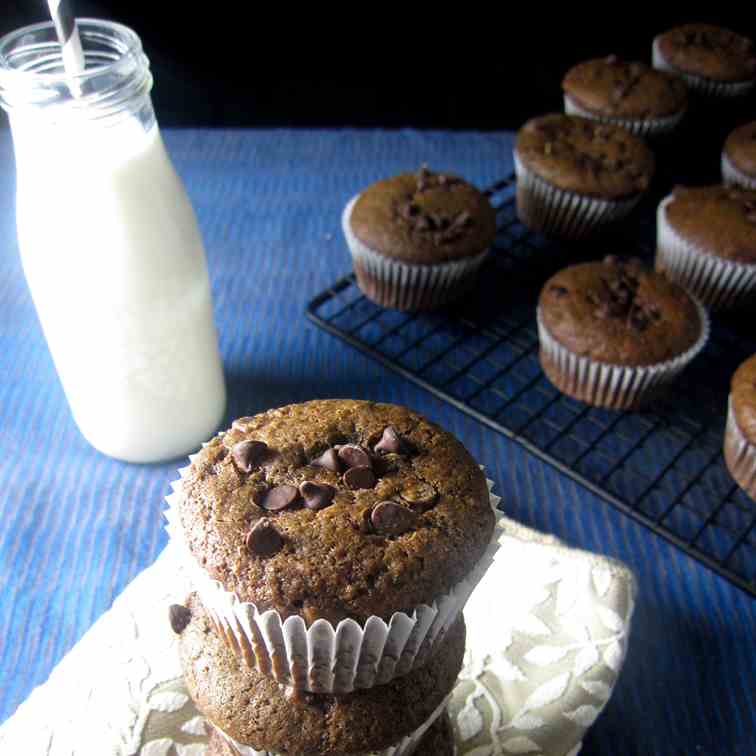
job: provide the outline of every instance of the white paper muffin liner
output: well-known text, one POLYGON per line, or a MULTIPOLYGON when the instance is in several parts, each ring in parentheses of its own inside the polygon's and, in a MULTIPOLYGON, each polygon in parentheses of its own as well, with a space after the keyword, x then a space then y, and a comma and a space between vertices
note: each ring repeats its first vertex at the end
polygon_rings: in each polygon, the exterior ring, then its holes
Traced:
POLYGON ((685 114, 685 108, 678 113, 667 116, 655 118, 639 118, 635 119, 609 116, 594 113, 584 108, 565 93, 564 98, 564 112, 569 115, 575 115, 606 123, 617 125, 638 136, 645 138, 651 138, 669 134, 675 130, 682 120, 685 114))
POLYGON ((637 193, 631 197, 615 200, 610 200, 583 195, 558 188, 542 178, 524 165, 515 152, 514 159, 517 182, 517 211, 519 219, 530 228, 548 235, 553 235, 575 240, 585 238, 609 224, 622 220, 634 209, 643 194, 637 193))
POLYGON ((626 409, 635 408, 654 398, 660 388, 672 382, 703 349, 709 337, 710 325, 706 311, 700 303, 696 302, 701 322, 701 334, 696 342, 682 354, 668 361, 648 366, 627 366, 602 363, 585 356, 576 355, 556 340, 549 332, 542 320, 540 307, 537 311, 537 321, 542 362, 545 357, 558 374, 553 377, 559 382, 558 389, 588 404, 614 409, 626 409))
POLYGON ((731 185, 740 186, 749 189, 756 189, 756 176, 751 176, 745 173, 735 166, 723 150, 721 157, 721 168, 722 182, 727 185, 731 185))
POLYGON ((737 99, 748 95, 753 89, 756 84, 756 80, 737 82, 723 82, 684 72, 666 60, 662 52, 658 37, 653 39, 652 52, 652 64, 654 68, 674 74, 681 78, 692 92, 708 98, 737 99))
MULTIPOLYGON (((452 695, 448 695, 445 699, 430 716, 419 728, 403 738, 397 743, 379 751, 364 752, 363 756, 409 756, 414 752, 426 733, 433 724, 444 712, 452 695)), ((219 734, 242 756, 279 756, 279 754, 267 750, 261 751, 250 746, 239 743, 217 726, 210 724, 213 729, 219 734)), ((356 753, 351 756, 358 756, 356 753)))
MULTIPOLYGON (((180 479, 172 484, 174 492, 166 498, 168 504, 166 529, 188 571, 192 583, 206 609, 231 647, 246 663, 282 683, 308 692, 343 694, 384 684, 424 663, 463 609, 471 593, 493 561, 499 546, 502 515, 497 509, 500 498, 491 493, 493 482, 487 479, 490 504, 496 516, 494 531, 483 556, 464 579, 430 605, 420 605, 411 612, 396 612, 388 622, 377 616, 371 616, 362 625, 351 619, 342 620, 336 626, 324 619, 317 619, 308 628, 303 618, 293 615, 284 621, 276 610, 259 611, 253 602, 243 602, 233 593, 211 578, 199 564, 187 546, 179 513, 182 496, 180 479)), ((182 479, 187 475, 189 467, 178 470, 182 479)))
POLYGON ((724 456, 728 469, 735 480, 752 498, 756 499, 756 446, 749 442, 738 425, 732 405, 731 395, 728 399, 728 412, 725 436, 724 456))
POLYGON ((756 264, 743 263, 721 258, 689 242, 673 229, 666 217, 666 208, 673 198, 671 194, 661 202, 657 211, 657 235, 656 268, 664 271, 667 276, 685 288, 706 306, 713 310, 737 307, 756 293, 756 264))
POLYGON ((351 212, 358 197, 354 197, 347 204, 342 214, 342 228, 351 254, 358 283, 363 293, 379 305, 405 311, 430 309, 455 300, 466 293, 473 283, 478 270, 490 252, 488 248, 475 256, 432 264, 412 264, 393 259, 374 251, 355 236, 350 225, 351 212))

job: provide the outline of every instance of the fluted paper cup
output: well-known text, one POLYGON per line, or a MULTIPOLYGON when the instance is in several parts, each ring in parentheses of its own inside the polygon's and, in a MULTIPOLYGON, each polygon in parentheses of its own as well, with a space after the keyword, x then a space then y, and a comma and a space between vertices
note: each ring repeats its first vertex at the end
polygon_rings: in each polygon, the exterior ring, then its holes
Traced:
POLYGON ((673 197, 669 196, 660 203, 657 212, 657 246, 655 262, 656 269, 661 271, 684 288, 706 306, 713 310, 737 307, 756 294, 756 264, 742 263, 718 257, 698 247, 685 239, 672 228, 666 217, 666 209, 673 197))
MULTIPOLYGON (((420 727, 400 740, 395 744, 379 751, 364 752, 364 756, 411 756, 419 745, 427 732, 437 719, 445 712, 451 696, 448 696, 442 703, 420 727)), ((250 746, 239 743, 221 729, 209 722, 213 730, 223 738, 239 756, 279 756, 279 754, 265 750, 261 751, 250 746)))
POLYGON ((531 229, 546 234, 577 240, 587 237, 608 225, 624 219, 636 206, 642 195, 638 193, 630 197, 617 200, 610 200, 588 196, 561 189, 551 184, 526 167, 515 153, 514 159, 517 182, 517 213, 520 220, 531 229))
POLYGON ((542 319, 540 307, 537 312, 541 365, 550 381, 563 393, 591 405, 613 409, 634 409, 654 399, 662 389, 672 382, 700 352, 707 342, 710 328, 708 315, 701 304, 696 302, 701 322, 701 335, 689 349, 677 357, 658 364, 646 366, 626 366, 603 363, 575 354, 562 345, 550 334, 542 319))
POLYGON ((596 114, 584 108, 566 93, 564 99, 564 113, 571 115, 575 115, 591 119, 599 122, 617 125, 638 136, 645 138, 652 138, 670 134, 675 130, 682 120, 685 114, 684 109, 677 113, 667 116, 655 118, 641 118, 635 119, 609 116, 596 114))
POLYGON ((721 157, 721 173, 723 183, 732 186, 740 186, 752 190, 756 189, 756 177, 748 175, 735 166, 723 150, 721 157))
POLYGON ((752 499, 756 500, 756 446, 749 442, 738 425, 732 406, 732 399, 731 395, 728 399, 728 412, 724 444, 724 455, 727 467, 732 476, 741 488, 745 490, 752 499))
POLYGON ((658 37, 653 39, 652 52, 652 64, 654 68, 680 76, 691 91, 706 98, 720 98, 726 100, 738 99, 747 95, 751 92, 756 84, 756 80, 737 82, 723 82, 685 72, 676 67, 667 60, 662 52, 658 37))
POLYGON ((342 215, 342 229, 352 256, 353 265, 359 287, 367 297, 381 306, 404 311, 413 311, 433 309, 455 300, 467 293, 474 284, 478 270, 488 255, 489 248, 474 256, 450 261, 430 264, 411 264, 387 257, 373 250, 356 237, 351 228, 350 218, 357 196, 346 205, 342 215))
MULTIPOLYGON (((179 514, 182 495, 180 479, 173 484, 174 492, 167 497, 166 529, 186 568, 194 588, 219 631, 230 647, 250 666, 286 685, 311 692, 340 694, 384 684, 407 673, 427 660, 464 607, 471 593, 493 561, 498 548, 502 515, 496 508, 500 498, 491 493, 492 481, 488 480, 490 504, 496 516, 494 532, 483 556, 466 577, 448 592, 436 598, 431 605, 420 605, 410 612, 395 612, 388 622, 377 616, 371 616, 362 624, 348 618, 335 625, 324 619, 317 619, 308 627, 302 617, 292 616, 284 620, 276 610, 259 611, 254 603, 242 601, 203 569, 188 549, 179 514)), ((178 470, 182 478, 186 476, 189 467, 178 470)))

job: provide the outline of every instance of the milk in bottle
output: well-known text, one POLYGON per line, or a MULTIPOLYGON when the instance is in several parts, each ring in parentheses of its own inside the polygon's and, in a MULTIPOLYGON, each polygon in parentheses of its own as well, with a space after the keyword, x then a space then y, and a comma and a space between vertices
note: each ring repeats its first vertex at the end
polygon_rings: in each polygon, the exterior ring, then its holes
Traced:
POLYGON ((165 150, 150 102, 151 76, 137 36, 121 25, 87 20, 78 22, 88 67, 70 88, 57 56, 53 26, 43 23, 0 39, 0 98, 9 115, 16 153, 18 241, 23 267, 47 342, 76 423, 87 440, 103 453, 132 463, 169 459, 196 449, 217 428, 225 407, 225 389, 212 312, 212 301, 203 245, 192 206, 165 150))

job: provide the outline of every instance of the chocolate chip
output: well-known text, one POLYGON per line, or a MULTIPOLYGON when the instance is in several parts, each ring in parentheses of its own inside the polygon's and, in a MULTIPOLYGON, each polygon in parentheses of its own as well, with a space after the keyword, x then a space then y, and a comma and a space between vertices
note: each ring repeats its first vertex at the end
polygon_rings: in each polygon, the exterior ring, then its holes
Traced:
POLYGON ((408 452, 408 446, 393 426, 388 426, 384 429, 381 440, 374 446, 375 453, 393 453, 402 454, 408 452))
POLYGON ((438 493, 433 485, 421 480, 414 480, 406 482, 400 494, 401 499, 410 505, 413 510, 423 512, 430 508, 436 501, 438 497, 438 493))
POLYGON ((252 528, 246 536, 246 545, 249 552, 253 555, 263 558, 271 556, 278 552, 284 545, 283 537, 267 519, 260 519, 252 528))
POLYGON ((570 291, 565 287, 557 284, 553 284, 549 287, 549 291, 557 297, 557 298, 561 298, 567 295, 570 291))
POLYGON ((344 474, 343 479, 345 484, 350 490, 371 489, 376 485, 376 477, 370 466, 357 466, 351 468, 344 474))
POLYGON ((756 212, 749 212, 746 216, 746 220, 747 220, 752 223, 756 223, 756 212))
POLYGON ((268 451, 268 447, 264 442, 252 440, 246 440, 236 443, 232 448, 232 457, 238 468, 245 472, 250 472, 261 465, 268 451))
POLYGON ((299 493, 296 487, 292 485, 279 485, 265 492, 257 503, 263 508, 270 511, 280 511, 292 505, 299 498, 299 493))
POLYGON ((420 213, 420 207, 412 202, 407 202, 400 205, 399 210, 400 215, 406 219, 411 220, 420 213))
POLYGON ((329 506, 332 502, 336 491, 334 487, 326 484, 321 484, 310 481, 305 481, 299 485, 299 492, 303 499, 306 507, 313 510, 319 510, 329 506))
POLYGON ((619 258, 615 255, 607 255, 606 257, 605 255, 603 262, 608 265, 612 265, 613 266, 619 264, 619 258))
POLYGON ((617 55, 615 54, 611 54, 605 58, 605 62, 610 65, 616 65, 619 63, 619 59, 617 55))
POLYGON ((411 510, 392 501, 383 501, 373 508, 370 518, 371 524, 377 533, 384 535, 395 536, 399 536, 415 527, 417 520, 417 515, 411 510))
POLYGON ((344 463, 348 469, 356 467, 370 467, 370 459, 368 455, 360 446, 351 444, 340 446, 338 453, 338 458, 344 463))
POLYGON ((643 331, 649 326, 649 318, 643 310, 639 308, 634 308, 631 312, 630 319, 630 323, 632 327, 639 331, 643 331))
POLYGON ((188 625, 191 619, 191 611, 185 606, 177 604, 172 604, 169 608, 169 619, 171 627, 176 634, 179 636, 188 625))
POLYGON ((337 451, 330 447, 317 458, 312 461, 311 464, 317 467, 321 467, 337 473, 341 471, 342 467, 337 451))

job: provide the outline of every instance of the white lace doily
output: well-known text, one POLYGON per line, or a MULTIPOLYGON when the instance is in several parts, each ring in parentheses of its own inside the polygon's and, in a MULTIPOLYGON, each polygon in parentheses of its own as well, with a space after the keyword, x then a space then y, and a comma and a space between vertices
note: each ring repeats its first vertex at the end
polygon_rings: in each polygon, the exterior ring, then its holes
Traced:
MULTIPOLYGON (((565 547, 555 540, 505 519, 502 546, 492 567, 475 591, 467 607, 468 643, 464 667, 450 705, 460 756, 496 756, 500 754, 528 754, 534 756, 576 756, 585 730, 592 724, 608 700, 623 663, 634 602, 635 583, 629 570, 615 561, 565 547)), ((175 639, 166 617, 169 604, 183 601, 189 588, 170 547, 132 583, 54 670, 46 684, 39 686, 0 729, 0 753, 45 756, 198 756, 205 751, 204 723, 188 697, 181 680, 175 639)))

